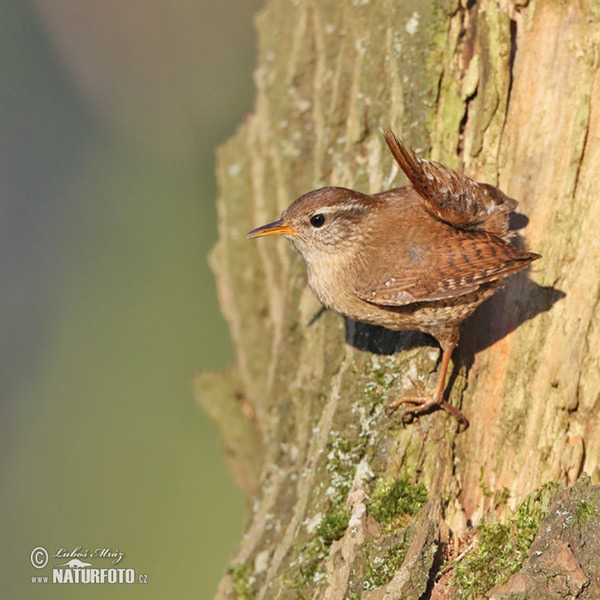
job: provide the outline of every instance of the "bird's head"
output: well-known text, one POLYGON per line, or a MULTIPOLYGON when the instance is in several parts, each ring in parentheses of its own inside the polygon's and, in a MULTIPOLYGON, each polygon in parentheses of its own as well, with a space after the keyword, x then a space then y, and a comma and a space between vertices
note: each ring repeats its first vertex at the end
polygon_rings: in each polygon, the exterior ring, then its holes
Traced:
POLYGON ((247 238, 253 238, 274 235, 282 235, 290 240, 307 261, 321 253, 339 252, 343 248, 357 244, 362 236, 363 223, 374 201, 371 197, 346 188, 336 187, 326 187, 305 194, 292 203, 281 215, 280 219, 257 228, 247 234, 247 238))

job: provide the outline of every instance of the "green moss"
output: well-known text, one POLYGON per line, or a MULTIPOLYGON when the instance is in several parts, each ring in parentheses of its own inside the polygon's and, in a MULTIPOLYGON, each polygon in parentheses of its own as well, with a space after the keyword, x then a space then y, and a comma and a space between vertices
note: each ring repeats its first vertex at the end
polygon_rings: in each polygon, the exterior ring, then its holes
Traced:
POLYGON ((582 499, 579 503, 576 509, 575 513, 574 526, 581 530, 585 528, 588 524, 591 519, 599 514, 598 508, 586 500, 582 499))
POLYGON ((396 387, 396 381, 406 370, 408 362, 407 358, 401 359, 396 355, 385 358, 375 355, 363 367, 354 367, 354 373, 360 376, 364 379, 364 392, 361 399, 368 405, 372 405, 378 402, 384 401, 389 393, 396 387))
POLYGON ((498 507, 506 504, 510 495, 510 491, 505 486, 500 490, 494 490, 488 487, 487 486, 484 481, 484 471, 482 466, 480 469, 479 486, 484 496, 493 499, 494 507, 498 507))
POLYGON ((384 389, 389 389, 392 385, 395 378, 394 374, 390 369, 390 361, 381 361, 378 356, 374 356, 370 362, 365 367, 363 371, 365 375, 373 380, 376 385, 380 386, 384 389), (383 362, 387 362, 389 364, 380 364, 383 362))
POLYGON ((539 529, 540 524, 547 514, 550 492, 555 486, 549 484, 530 494, 518 507, 514 516, 505 523, 482 524, 478 528, 479 539, 476 548, 460 562, 456 566, 454 583, 458 588, 457 598, 462 600, 475 597, 484 593, 495 585, 503 583, 520 568, 539 529))
MULTIPOLYGON (((388 404, 403 394, 402 387, 402 378, 415 360, 419 360, 421 354, 417 349, 411 352, 404 352, 384 357, 374 354, 370 359, 359 365, 355 366, 353 371, 355 376, 354 389, 358 391, 356 395, 353 411, 361 413, 361 435, 370 430, 383 419, 388 419, 386 408, 388 404)), ((416 370, 421 373, 418 365, 416 370)))
MULTIPOLYGON (((345 510, 332 508, 315 528, 315 536, 303 544, 301 548, 292 553, 298 556, 297 563, 293 566, 292 575, 288 585, 298 592, 299 597, 305 597, 311 587, 320 585, 325 579, 324 563, 329 554, 331 544, 342 537, 349 524, 350 516, 345 510)), ((313 597, 309 593, 306 597, 313 597)))
POLYGON ((333 511, 327 514, 319 524, 316 529, 316 533, 320 537, 324 544, 328 546, 342 537, 349 524, 350 516, 348 512, 341 510, 339 511, 333 511))
POLYGON ((363 582, 363 590, 373 590, 389 582, 402 565, 406 556, 407 548, 406 538, 403 534, 401 541, 387 548, 379 549, 371 552, 367 551, 366 562, 366 570, 363 582))
POLYGON ((233 581, 233 586, 238 600, 255 600, 255 594, 253 588, 253 580, 250 569, 245 564, 239 564, 231 568, 231 574, 233 581))
POLYGON ((324 562, 328 555, 329 549, 321 539, 317 537, 308 543, 298 555, 298 567, 295 566, 293 572, 293 578, 289 583, 290 587, 294 589, 298 592, 300 597, 311 597, 305 595, 311 586, 318 583, 325 578, 324 562))
POLYGON ((324 512, 324 503, 329 507, 318 525, 308 533, 298 536, 296 545, 291 554, 298 557, 290 567, 290 574, 288 585, 296 591, 299 598, 313 598, 313 592, 321 586, 325 580, 325 562, 329 554, 331 544, 342 537, 349 524, 350 516, 345 507, 347 496, 355 476, 357 466, 365 452, 366 441, 357 430, 343 432, 345 435, 335 431, 331 432, 325 456, 324 473, 321 472, 319 486, 311 496, 309 514, 315 515, 324 512))
POLYGON ((426 501, 427 493, 423 484, 416 485, 410 482, 407 477, 390 482, 380 482, 367 503, 367 508, 370 514, 379 522, 392 527, 405 524, 407 517, 414 515, 426 501))

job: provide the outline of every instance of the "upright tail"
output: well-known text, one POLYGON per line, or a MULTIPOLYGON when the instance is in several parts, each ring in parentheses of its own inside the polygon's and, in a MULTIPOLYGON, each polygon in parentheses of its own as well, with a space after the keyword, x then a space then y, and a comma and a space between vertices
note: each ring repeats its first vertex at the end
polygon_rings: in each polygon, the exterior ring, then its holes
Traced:
POLYGON ((423 207, 434 217, 458 228, 473 231, 484 231, 504 239, 508 239, 509 213, 516 208, 518 202, 506 196, 500 189, 488 184, 481 184, 438 163, 419 158, 398 139, 391 130, 385 128, 383 132, 387 143, 395 159, 423 201, 423 207))

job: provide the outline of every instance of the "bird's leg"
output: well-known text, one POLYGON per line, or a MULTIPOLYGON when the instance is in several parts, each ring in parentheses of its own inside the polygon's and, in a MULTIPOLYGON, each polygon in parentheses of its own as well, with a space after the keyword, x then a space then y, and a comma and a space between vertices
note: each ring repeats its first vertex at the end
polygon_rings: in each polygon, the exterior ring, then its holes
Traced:
POLYGON ((415 397, 399 399, 391 403, 387 408, 392 412, 405 403, 411 403, 416 406, 404 408, 401 413, 402 420, 409 415, 420 414, 434 408, 438 407, 443 409, 455 418, 459 423, 462 430, 466 429, 470 423, 461 411, 444 400, 444 395, 447 373, 452 353, 458 341, 458 335, 456 339, 452 339, 447 344, 441 343, 443 352, 437 384, 434 393, 431 395, 425 394, 418 382, 417 387, 419 391, 419 397, 415 397))

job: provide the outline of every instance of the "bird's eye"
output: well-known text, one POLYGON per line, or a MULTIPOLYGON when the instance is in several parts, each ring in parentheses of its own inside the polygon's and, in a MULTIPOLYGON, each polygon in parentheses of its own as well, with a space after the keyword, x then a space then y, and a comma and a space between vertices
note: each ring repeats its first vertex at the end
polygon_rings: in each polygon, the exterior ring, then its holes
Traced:
POLYGON ((323 214, 319 213, 320 214, 316 214, 311 217, 310 222, 313 227, 318 228, 322 226, 325 222, 325 217, 323 214))

